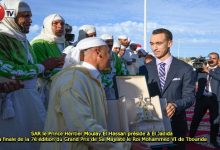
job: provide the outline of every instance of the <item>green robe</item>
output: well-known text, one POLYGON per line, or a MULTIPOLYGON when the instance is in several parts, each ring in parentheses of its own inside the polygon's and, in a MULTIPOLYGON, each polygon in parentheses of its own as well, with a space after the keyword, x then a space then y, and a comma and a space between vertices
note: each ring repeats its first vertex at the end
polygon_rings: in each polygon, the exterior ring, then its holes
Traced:
POLYGON ((37 65, 37 60, 35 55, 30 45, 29 44, 29 49, 32 56, 34 62, 27 61, 27 57, 26 52, 22 43, 16 39, 12 38, 0 33, 0 76, 8 77, 8 78, 12 77, 21 80, 26 80, 30 79, 35 78, 37 77, 39 73, 41 73, 37 65))
POLYGON ((112 52, 111 70, 110 71, 106 71, 101 73, 102 83, 104 87, 112 88, 111 87, 113 86, 113 82, 112 80, 114 76, 119 75, 124 75, 124 73, 122 69, 122 66, 120 60, 115 52, 112 52))
POLYGON ((42 62, 48 59, 49 58, 54 57, 58 57, 62 55, 61 51, 60 51, 55 42, 50 42, 43 40, 37 39, 39 40, 35 40, 31 42, 31 44, 35 53, 37 57, 38 62, 42 62))
POLYGON ((126 61, 122 58, 118 58, 120 59, 121 67, 122 65, 121 70, 123 75, 129 75, 129 73, 127 68, 126 61))
MULTIPOLYGON (((60 57, 62 54, 62 53, 58 47, 55 42, 50 42, 40 39, 32 41, 31 40, 31 45, 36 55, 37 59, 37 61, 41 63, 50 58, 56 57, 60 57)), ((55 68, 51 71, 48 71, 42 76, 44 79, 48 79, 55 74, 61 70, 61 68, 55 68)))
MULTIPOLYGON (((41 63, 50 58, 56 57, 60 57, 62 54, 62 53, 55 42, 49 42, 45 40, 41 39, 36 39, 38 40, 33 40, 31 43, 33 49, 36 55, 38 61, 41 63)), ((40 94, 40 95, 44 102, 45 106, 46 110, 47 109, 49 98, 49 94, 51 81, 51 77, 62 69, 61 67, 57 67, 50 71, 48 70, 41 75, 39 79, 37 84, 37 88, 40 94)))
MULTIPOLYGON (((0 93, 0 129, 0 137, 15 137, 17 138, 22 137, 26 137, 31 139, 30 131, 42 131, 43 129, 46 112, 43 105, 38 93, 35 88, 36 84, 36 79, 39 73, 41 73, 34 53, 29 43, 29 58, 33 58, 28 60, 27 51, 24 47, 22 42, 1 33, 0 34, 0 76, 21 80, 25 87, 8 93, 0 93)), ((39 150, 40 144, 36 142, 19 142, 11 143, 5 142, 1 144, 1 149, 8 150, 18 149, 25 150, 39 150)))

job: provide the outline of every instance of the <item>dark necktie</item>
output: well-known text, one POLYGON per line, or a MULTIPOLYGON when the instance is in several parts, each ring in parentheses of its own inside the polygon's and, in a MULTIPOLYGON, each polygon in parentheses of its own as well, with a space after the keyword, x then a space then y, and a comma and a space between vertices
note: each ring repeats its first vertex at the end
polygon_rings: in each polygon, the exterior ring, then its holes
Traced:
POLYGON ((166 63, 161 62, 160 64, 159 62, 159 70, 158 74, 159 72, 159 76, 161 88, 162 90, 165 84, 165 67, 166 63))

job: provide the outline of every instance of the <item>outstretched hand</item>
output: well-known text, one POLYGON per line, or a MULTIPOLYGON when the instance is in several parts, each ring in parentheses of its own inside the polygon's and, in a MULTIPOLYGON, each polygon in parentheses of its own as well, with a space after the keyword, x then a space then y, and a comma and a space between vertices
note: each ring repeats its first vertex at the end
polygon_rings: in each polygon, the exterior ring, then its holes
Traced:
POLYGON ((56 58, 50 58, 43 62, 42 64, 44 65, 46 71, 47 70, 51 70, 55 68, 64 64, 64 58, 63 57, 60 57, 56 58))

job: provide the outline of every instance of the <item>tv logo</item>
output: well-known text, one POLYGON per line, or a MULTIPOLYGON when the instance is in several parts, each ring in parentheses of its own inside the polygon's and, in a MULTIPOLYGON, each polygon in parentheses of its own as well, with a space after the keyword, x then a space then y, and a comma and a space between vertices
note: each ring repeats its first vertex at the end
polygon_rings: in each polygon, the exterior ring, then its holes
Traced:
POLYGON ((1 22, 4 18, 5 17, 11 18, 15 18, 15 10, 13 9, 4 9, 4 8, 1 4, 0 6, 0 20, 1 22))

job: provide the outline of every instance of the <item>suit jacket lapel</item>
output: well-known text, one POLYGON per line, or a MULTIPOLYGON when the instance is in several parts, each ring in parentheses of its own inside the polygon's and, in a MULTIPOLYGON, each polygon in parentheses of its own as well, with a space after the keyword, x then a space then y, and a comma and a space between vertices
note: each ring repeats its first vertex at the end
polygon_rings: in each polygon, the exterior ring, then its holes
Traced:
POLYGON ((180 68, 179 69, 178 64, 176 58, 173 57, 173 59, 170 66, 166 79, 164 87, 162 93, 163 94, 166 90, 169 85, 172 81, 175 75, 180 68))

